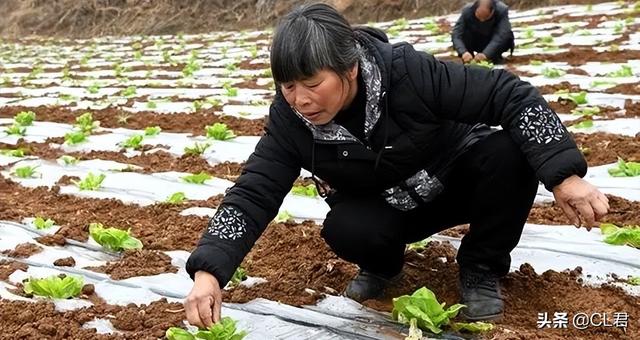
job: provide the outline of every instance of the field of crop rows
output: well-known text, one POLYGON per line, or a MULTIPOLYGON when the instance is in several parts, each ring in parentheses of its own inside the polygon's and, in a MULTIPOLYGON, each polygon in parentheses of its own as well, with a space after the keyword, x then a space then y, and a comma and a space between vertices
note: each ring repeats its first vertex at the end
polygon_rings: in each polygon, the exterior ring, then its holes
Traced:
MULTIPOLYGON (((183 265, 226 191, 233 184, 262 133, 274 89, 267 58, 271 31, 224 32, 201 35, 109 37, 84 40, 33 38, 0 42, 0 339, 157 339, 173 326, 185 327, 181 301, 192 287, 183 265), (26 293, 42 278, 61 274, 84 279, 79 297, 53 300, 26 293)), ((504 67, 538 87, 572 133, 590 165, 587 179, 609 195, 611 210, 604 222, 622 227, 640 225, 640 109, 640 3, 622 1, 595 5, 563 6, 510 13, 518 48, 504 67)), ((318 234, 328 207, 310 188, 304 169, 280 212, 242 264, 248 278, 225 288, 223 314, 236 320, 238 328, 248 331, 247 339, 358 339, 403 338, 409 328, 390 321, 391 299, 427 286, 447 305, 457 303, 455 249, 468 227, 460 226, 434 236, 427 245, 406 251, 405 278, 382 300, 364 302, 365 307, 339 296, 358 269, 334 255, 318 234)), ((575 229, 553 203, 553 196, 541 186, 519 247, 513 252, 512 272, 505 278, 506 314, 493 330, 480 336, 498 339, 640 339, 640 243, 616 245, 605 242, 604 229, 575 229), (569 321, 579 313, 606 315, 608 326, 554 328, 539 324, 540 313, 556 316, 567 312, 569 321)), ((385 30, 392 41, 407 41, 443 60, 453 60, 449 32, 458 15, 371 24, 385 30)), ((445 328, 445 337, 456 338, 459 334, 445 328)))

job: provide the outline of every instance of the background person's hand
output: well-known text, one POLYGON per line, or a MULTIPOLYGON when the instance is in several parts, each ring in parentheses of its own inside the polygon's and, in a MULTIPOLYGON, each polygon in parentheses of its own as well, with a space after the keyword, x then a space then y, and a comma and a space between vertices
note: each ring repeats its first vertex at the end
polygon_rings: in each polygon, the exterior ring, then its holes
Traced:
POLYGON ((208 327, 220 321, 221 313, 222 296, 220 287, 216 278, 210 273, 203 271, 197 271, 194 277, 194 285, 191 291, 185 300, 184 305, 188 322, 192 325, 202 328, 208 327))
POLYGON ((474 58, 475 61, 479 62, 487 60, 487 58, 485 54, 481 53, 477 53, 474 58))
POLYGON ((465 52, 461 57, 464 64, 468 63, 473 59, 473 55, 469 52, 465 52))
POLYGON ((590 231, 592 227, 597 226, 601 218, 605 215, 609 209, 608 198, 603 194, 594 186, 574 174, 573 176, 567 178, 560 184, 553 188, 553 192, 556 202, 562 209, 571 222, 577 227, 585 226, 590 231))

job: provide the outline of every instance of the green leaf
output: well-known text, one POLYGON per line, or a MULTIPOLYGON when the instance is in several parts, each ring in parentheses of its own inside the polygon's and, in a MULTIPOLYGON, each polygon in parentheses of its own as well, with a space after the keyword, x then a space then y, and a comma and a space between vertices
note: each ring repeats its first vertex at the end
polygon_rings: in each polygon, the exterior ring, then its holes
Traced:
POLYGON ((17 148, 19 149, 0 149, 0 154, 7 156, 16 157, 24 157, 26 153, 27 153, 25 149, 21 148, 17 148))
POLYGON ((83 132, 79 131, 75 131, 75 132, 66 133, 64 137, 65 141, 65 144, 70 145, 75 145, 83 142, 87 140, 87 135, 83 132))
POLYGON ((206 134, 207 138, 212 138, 216 140, 220 140, 223 141, 231 139, 237 137, 232 130, 228 129, 227 125, 223 123, 216 123, 211 126, 205 126, 206 134))
POLYGON ((197 155, 202 155, 206 149, 210 147, 212 145, 209 143, 200 143, 196 142, 193 147, 186 147, 185 146, 184 151, 186 155, 194 155, 199 156, 197 155))
POLYGON ((103 174, 95 175, 90 171, 87 176, 83 179, 81 181, 73 180, 72 181, 75 185, 79 187, 80 190, 91 190, 93 191, 99 189, 103 181, 107 176, 103 174))
POLYGON ((593 120, 589 119, 575 124, 570 127, 572 127, 578 129, 589 128, 593 127, 593 120))
POLYGON ((187 331, 183 329, 176 327, 171 327, 166 331, 165 336, 168 340, 195 340, 195 336, 187 331))
POLYGON ((147 136, 155 136, 159 134, 162 130, 159 126, 154 126, 152 127, 146 127, 144 131, 144 135, 147 136))
POLYGON ((245 269, 241 267, 238 267, 235 271, 233 275, 230 280, 230 284, 231 286, 235 286, 239 284, 243 281, 247 279, 247 274, 245 269))
POLYGON ((639 286, 640 286, 640 276, 636 276, 638 277, 629 277, 631 278, 627 279, 627 283, 632 285, 639 286))
POLYGON ((472 333, 487 332, 493 330, 494 325, 490 323, 483 322, 463 323, 456 322, 451 324, 451 328, 455 331, 459 332, 464 331, 472 333))
POLYGON ((607 74, 608 77, 633 77, 634 75, 631 66, 625 65, 621 65, 621 68, 618 70, 607 74))
POLYGON ((640 248, 640 226, 626 226, 622 228, 612 224, 603 224, 600 226, 601 232, 605 237, 603 242, 614 245, 628 245, 635 248, 640 248))
POLYGON ((409 244, 407 248, 408 250, 421 251, 425 249, 426 249, 427 245, 433 240, 430 238, 426 238, 426 239, 416 242, 409 244))
POLYGON ((90 112, 86 112, 76 118, 76 122, 75 127, 79 129, 82 133, 88 134, 92 133, 94 129, 98 128, 100 126, 100 122, 98 121, 94 121, 91 113, 90 112))
POLYGON ((134 135, 121 142, 119 145, 125 148, 129 148, 138 149, 142 147, 142 142, 144 138, 144 135, 134 135))
POLYGON ((580 107, 572 110, 571 113, 575 115, 587 116, 591 116, 600 114, 600 108, 596 106, 597 107, 580 107))
POLYGON ((274 222, 279 223, 284 223, 293 219, 293 217, 288 211, 284 210, 284 211, 279 212, 275 219, 274 218, 274 222))
POLYGON ((91 223, 89 227, 89 232, 91 236, 96 242, 109 251, 119 251, 133 249, 142 249, 143 245, 141 241, 130 235, 130 230, 123 230, 111 227, 106 229, 101 223, 91 223))
POLYGON ((633 177, 640 176, 640 163, 636 162, 625 162, 622 158, 618 158, 617 165, 613 167, 608 169, 608 173, 613 177, 633 177))
POLYGON ((42 229, 47 229, 51 227, 55 224, 55 221, 54 221, 50 219, 45 219, 41 217, 36 217, 33 223, 36 228, 37 229, 41 230, 42 229))
POLYGON ((236 321, 228 317, 223 317, 220 322, 213 325, 207 329, 198 331, 195 336, 197 338, 211 340, 240 340, 246 336, 248 332, 244 331, 237 332, 236 321))
POLYGON ((485 61, 479 61, 472 60, 469 65, 473 65, 486 68, 491 69, 495 66, 494 65, 492 62, 484 60, 485 61))
POLYGON ((315 184, 310 184, 306 186, 302 186, 298 185, 292 187, 291 192, 291 193, 295 195, 302 196, 310 197, 314 198, 318 196, 318 192, 316 187, 315 184))
POLYGON ((79 161, 78 159, 72 156, 66 155, 64 155, 60 157, 59 156, 58 160, 66 165, 74 165, 78 163, 79 161))
POLYGON ((213 177, 212 176, 204 172, 199 172, 201 173, 189 175, 181 177, 185 182, 195 184, 204 184, 205 181, 210 179, 213 177))
POLYGON ((177 192, 175 193, 174 193, 165 200, 166 203, 174 204, 178 204, 183 203, 186 199, 184 192, 177 192))
POLYGON ((27 294, 47 297, 59 299, 66 299, 80 295, 84 284, 82 277, 70 276, 65 276, 63 279, 56 275, 55 275, 45 278, 38 279, 33 277, 24 282, 23 290, 27 294))
POLYGON ((23 166, 25 167, 20 167, 13 169, 12 174, 20 178, 30 178, 35 177, 36 169, 39 166, 23 166))
POLYGON ((26 133, 26 128, 16 123, 14 123, 14 124, 8 127, 4 130, 8 135, 15 135, 24 136, 26 133))
POLYGON ((551 78, 558 78, 563 76, 567 73, 564 71, 559 69, 551 68, 544 68, 542 72, 544 76, 544 77, 551 78))
POLYGON ((445 311, 444 306, 446 305, 438 302, 434 293, 425 287, 416 290, 411 296, 406 295, 393 299, 393 303, 392 318, 402 323, 409 324, 411 319, 416 319, 418 327, 424 330, 428 330, 436 334, 441 333, 444 326, 448 325, 450 320, 456 316, 461 308, 466 306, 458 304, 448 307, 445 311))
POLYGON ((25 126, 31 126, 36 117, 35 113, 31 111, 21 111, 23 112, 19 112, 14 118, 14 120, 18 125, 25 126))

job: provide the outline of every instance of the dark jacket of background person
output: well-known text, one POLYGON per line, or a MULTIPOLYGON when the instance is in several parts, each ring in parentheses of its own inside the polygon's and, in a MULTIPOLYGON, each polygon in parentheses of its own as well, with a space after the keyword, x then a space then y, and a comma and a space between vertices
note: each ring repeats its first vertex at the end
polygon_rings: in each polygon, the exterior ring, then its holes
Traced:
POLYGON ((585 176, 587 165, 574 141, 557 116, 531 84, 521 81, 510 72, 435 60, 432 55, 416 50, 408 43, 389 44, 384 33, 373 29, 357 29, 356 38, 368 60, 361 59, 359 66, 365 85, 367 102, 365 140, 359 140, 345 130, 332 130, 325 126, 314 126, 304 121, 287 103, 279 90, 271 106, 268 124, 254 152, 248 159, 242 174, 227 194, 187 263, 187 270, 192 277, 199 269, 214 274, 222 288, 273 218, 303 167, 329 184, 332 189, 352 195, 382 195, 391 206, 402 210, 411 209, 434 198, 450 180, 447 175, 453 161, 488 129, 478 123, 502 127, 520 147, 538 177, 549 190, 571 175, 585 176))
POLYGON ((466 52, 480 52, 486 55, 490 60, 497 60, 502 53, 514 47, 514 37, 508 17, 508 6, 502 2, 495 0, 493 4, 494 11, 493 15, 489 20, 482 22, 476 18, 475 13, 478 6, 478 1, 467 5, 463 8, 460 16, 453 29, 452 38, 453 46, 460 56, 466 52))

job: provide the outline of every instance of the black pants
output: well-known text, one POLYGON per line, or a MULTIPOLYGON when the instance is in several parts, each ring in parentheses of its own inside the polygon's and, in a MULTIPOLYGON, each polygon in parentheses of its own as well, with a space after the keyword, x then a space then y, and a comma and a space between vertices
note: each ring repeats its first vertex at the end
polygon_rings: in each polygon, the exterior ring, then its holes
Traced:
POLYGON ((404 261, 405 244, 418 241, 443 230, 461 224, 470 223, 470 230, 463 238, 456 258, 460 266, 486 265, 495 273, 502 276, 508 272, 511 260, 510 253, 518 243, 536 193, 538 182, 523 154, 505 131, 497 131, 475 144, 455 161, 451 174, 446 182, 444 191, 433 201, 410 211, 400 211, 387 204, 382 197, 352 197, 338 193, 326 199, 331 208, 325 220, 321 235, 337 255, 346 260, 358 264, 361 268, 389 278, 401 271, 404 261))

